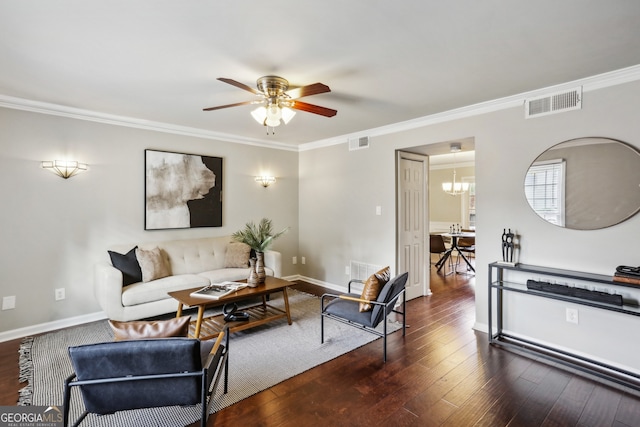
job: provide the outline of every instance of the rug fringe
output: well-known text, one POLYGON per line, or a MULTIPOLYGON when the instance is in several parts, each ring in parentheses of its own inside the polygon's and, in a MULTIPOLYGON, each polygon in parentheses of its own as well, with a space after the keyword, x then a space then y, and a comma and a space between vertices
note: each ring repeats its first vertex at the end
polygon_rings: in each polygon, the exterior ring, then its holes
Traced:
POLYGON ((19 349, 19 382, 22 383, 27 382, 26 386, 19 390, 19 398, 17 404, 19 406, 30 406, 32 402, 33 388, 32 380, 33 378, 33 367, 32 350, 34 339, 33 337, 25 337, 22 342, 19 349))

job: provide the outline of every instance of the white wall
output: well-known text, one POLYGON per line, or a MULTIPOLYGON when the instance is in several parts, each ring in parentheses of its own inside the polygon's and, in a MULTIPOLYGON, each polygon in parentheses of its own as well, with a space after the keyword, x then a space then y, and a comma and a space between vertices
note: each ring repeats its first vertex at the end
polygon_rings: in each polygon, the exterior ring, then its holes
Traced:
MULTIPOLYGON (((0 193, 2 204, 0 211, 0 296, 17 296, 17 309, 0 311, 0 332, 96 313, 100 310, 93 296, 93 269, 96 262, 108 260, 106 250, 111 245, 230 234, 243 226, 245 222, 266 217, 272 218, 276 229, 291 227, 289 232, 275 242, 274 249, 282 251, 284 261, 297 254, 298 232, 298 153, 170 134, 22 111, 0 108, 0 193), (144 149, 153 149, 223 157, 223 227, 176 230, 144 231, 144 149), (72 158, 89 164, 90 170, 66 180, 40 168, 40 160, 72 158), (266 189, 254 182, 254 175, 269 173, 277 177, 277 183, 266 189), (54 302, 54 288, 66 288, 66 300, 54 302)), ((295 274, 291 263, 283 262, 283 275, 295 274)))
MULTIPOLYGON (((306 273, 318 280, 345 285, 344 265, 351 259, 381 263, 395 260, 394 153, 397 149, 454 140, 471 136, 475 139, 476 157, 477 211, 476 328, 487 330, 487 264, 501 258, 500 243, 503 228, 511 228, 521 235, 521 262, 525 263, 612 275, 617 265, 639 265, 635 242, 640 232, 640 215, 614 227, 593 231, 566 230, 551 225, 538 218, 528 206, 522 188, 525 174, 531 162, 546 149, 560 141, 587 136, 602 136, 620 139, 640 149, 640 121, 636 118, 640 107, 640 81, 583 93, 583 110, 525 120, 522 106, 482 115, 372 138, 370 150, 349 152, 344 145, 300 153, 300 246, 305 248, 307 259, 319 260, 318 265, 307 266, 306 273), (372 208, 379 200, 384 202, 383 217, 373 217, 372 208)), ((527 326, 525 332, 543 340, 556 341, 557 345, 569 344, 580 351, 640 371, 640 359, 631 356, 640 352, 640 342, 629 339, 629 333, 640 326, 639 319, 580 308, 581 323, 577 326, 564 322, 564 304, 559 307, 547 301, 537 301, 535 305, 524 302, 512 308, 509 327, 527 326)))
MULTIPOLYGON (((98 308, 92 296, 92 265, 106 257, 105 249, 111 244, 229 234, 249 220, 267 216, 273 218, 277 228, 291 225, 291 231, 275 244, 283 253, 285 275, 297 273, 321 282, 344 286, 349 278, 344 271, 350 260, 395 267, 395 150, 473 136, 476 150, 477 218, 476 328, 487 328, 487 264, 500 258, 500 237, 503 228, 512 228, 521 235, 521 262, 611 275, 617 265, 639 265, 635 242, 640 230, 640 215, 611 228, 593 231, 564 230, 543 222, 530 209, 521 190, 528 165, 542 152, 560 141, 587 136, 603 136, 618 139, 640 148, 640 81, 601 89, 584 92, 582 110, 525 120, 521 106, 373 138, 369 149, 349 152, 346 144, 294 153, 128 128, 0 108, 0 194, 4 203, 0 211, 1 296, 17 295, 17 309, 0 312, 0 332, 96 312, 98 308), (224 228, 145 232, 143 228, 144 191, 143 152, 147 148, 224 157, 225 174, 224 228), (38 168, 40 161, 70 156, 90 164, 90 171, 66 181, 38 168), (266 168, 279 178, 277 184, 267 189, 257 186, 252 178, 266 168), (53 302, 53 290, 59 287, 67 288, 67 300, 53 302), (306 264, 295 269, 288 261, 294 255, 306 257, 306 264), (382 216, 375 215, 376 206, 381 206, 382 216)), ((577 349, 587 354, 640 371, 640 342, 628 339, 640 320, 580 307, 580 325, 563 322, 565 305, 545 301, 514 301, 507 314, 507 326, 538 339, 577 349)))
POLYGON ((351 260, 374 265, 395 267, 395 158, 393 152, 377 144, 368 149, 349 152, 346 144, 300 153, 300 235, 305 237, 300 239, 299 247, 300 255, 306 257, 306 265, 301 266, 301 275, 333 284, 345 284, 349 277, 344 270, 351 260), (376 215, 376 206, 381 206, 381 215, 376 215))

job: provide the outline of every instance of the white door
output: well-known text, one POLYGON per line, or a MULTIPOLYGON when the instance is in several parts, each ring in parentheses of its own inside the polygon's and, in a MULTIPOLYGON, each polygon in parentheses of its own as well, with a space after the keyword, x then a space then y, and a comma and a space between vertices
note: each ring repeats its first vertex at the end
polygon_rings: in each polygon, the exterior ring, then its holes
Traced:
POLYGON ((409 275, 406 287, 408 300, 421 296, 430 294, 429 277, 427 270, 429 263, 427 258, 428 250, 426 242, 428 218, 427 199, 428 157, 410 153, 398 152, 397 161, 397 180, 398 184, 397 193, 397 258, 398 274, 407 271, 409 275))

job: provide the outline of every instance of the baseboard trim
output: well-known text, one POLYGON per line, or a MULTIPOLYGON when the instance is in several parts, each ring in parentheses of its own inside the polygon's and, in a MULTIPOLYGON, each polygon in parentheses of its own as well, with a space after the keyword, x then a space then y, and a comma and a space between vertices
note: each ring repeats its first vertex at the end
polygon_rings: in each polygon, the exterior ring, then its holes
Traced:
POLYGON ((488 324, 486 323, 480 323, 476 321, 474 324, 473 329, 479 332, 487 333, 488 335, 488 324))
POLYGON ((3 332, 0 333, 0 342, 3 342, 35 335, 75 326, 105 319, 107 318, 104 312, 97 312, 84 315, 39 324, 12 330, 3 332))
POLYGON ((287 280, 292 281, 298 280, 318 286, 330 289, 334 291, 341 292, 346 292, 346 285, 337 285, 329 282, 325 282, 317 279, 300 275, 295 275, 284 278, 287 280))

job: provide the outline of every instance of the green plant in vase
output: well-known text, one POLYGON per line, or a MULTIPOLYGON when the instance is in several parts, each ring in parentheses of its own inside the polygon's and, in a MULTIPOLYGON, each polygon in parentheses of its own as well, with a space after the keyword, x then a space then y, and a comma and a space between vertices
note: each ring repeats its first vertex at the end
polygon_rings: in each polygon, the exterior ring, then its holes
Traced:
MULTIPOLYGON (((254 262, 257 275, 257 284, 264 283, 266 275, 264 268, 264 252, 270 248, 274 241, 288 230, 288 227, 276 233, 273 232, 272 220, 263 217, 257 226, 254 222, 247 222, 243 230, 239 230, 232 234, 233 240, 246 244, 255 251, 257 259, 254 262)), ((251 285, 253 285, 251 275, 247 282, 251 285)))

